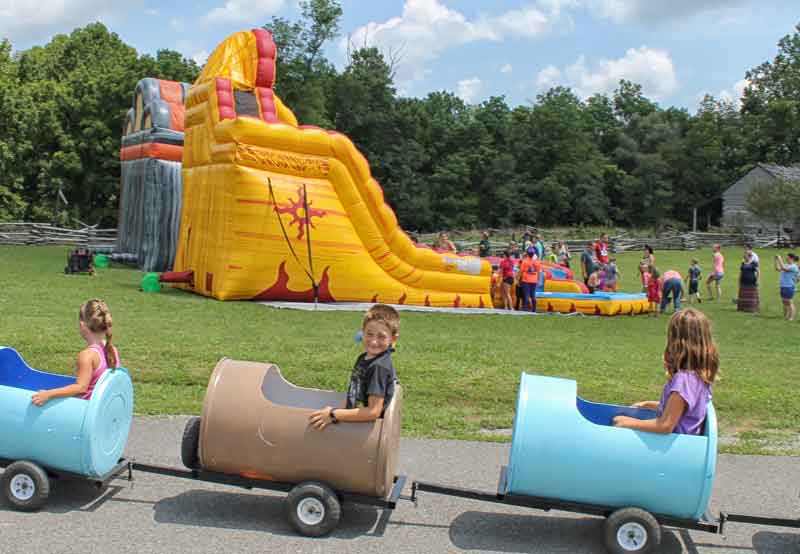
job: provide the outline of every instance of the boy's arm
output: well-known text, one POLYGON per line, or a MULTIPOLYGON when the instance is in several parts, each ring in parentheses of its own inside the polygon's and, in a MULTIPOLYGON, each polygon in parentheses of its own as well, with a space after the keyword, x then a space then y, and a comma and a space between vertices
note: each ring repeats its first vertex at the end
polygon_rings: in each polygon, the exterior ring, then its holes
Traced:
MULTIPOLYGON (((344 408, 336 408, 334 414, 336 418, 337 422, 364 422, 373 421, 379 418, 383 410, 384 398, 380 396, 370 395, 368 398, 368 406, 348 409, 344 408)), ((334 408, 327 406, 321 410, 316 411, 311 414, 309 418, 311 426, 318 430, 323 430, 334 421, 330 415, 334 408)))
POLYGON ((380 417, 383 410, 385 400, 383 396, 371 395, 368 398, 368 406, 350 409, 335 409, 335 416, 338 421, 351 422, 360 422, 377 420, 380 417))

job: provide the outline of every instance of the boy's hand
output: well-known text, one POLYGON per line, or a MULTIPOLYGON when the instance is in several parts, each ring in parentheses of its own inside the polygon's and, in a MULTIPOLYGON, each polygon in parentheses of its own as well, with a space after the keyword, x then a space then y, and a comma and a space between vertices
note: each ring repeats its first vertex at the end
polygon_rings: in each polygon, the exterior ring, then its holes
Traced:
POLYGON ((48 403, 49 399, 48 391, 40 390, 33 394, 31 398, 32 403, 38 406, 43 406, 47 401, 48 403))
POLYGON ((311 426, 316 429, 320 431, 327 427, 331 420, 330 414, 333 408, 329 406, 327 406, 321 410, 315 411, 310 414, 309 419, 311 426))

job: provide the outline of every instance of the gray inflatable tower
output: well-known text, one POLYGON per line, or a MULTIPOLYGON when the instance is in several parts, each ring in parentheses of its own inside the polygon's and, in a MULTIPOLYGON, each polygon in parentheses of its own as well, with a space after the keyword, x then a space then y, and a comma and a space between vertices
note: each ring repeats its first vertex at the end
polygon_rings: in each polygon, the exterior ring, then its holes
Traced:
POLYGON ((120 153, 121 165, 121 184, 116 253, 130 255, 143 271, 169 271, 173 266, 180 221, 182 189, 181 167, 184 138, 184 107, 186 94, 191 84, 146 78, 138 82, 135 90, 133 106, 128 112, 124 128, 120 153))

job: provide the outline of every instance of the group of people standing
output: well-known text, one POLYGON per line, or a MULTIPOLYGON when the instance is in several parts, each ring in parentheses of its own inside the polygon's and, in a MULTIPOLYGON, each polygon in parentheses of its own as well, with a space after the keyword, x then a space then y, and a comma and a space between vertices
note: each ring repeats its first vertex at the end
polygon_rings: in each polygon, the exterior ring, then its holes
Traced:
MULTIPOLYGON (((527 311, 536 312, 536 292, 540 280, 543 276, 541 261, 545 254, 545 248, 541 235, 527 232, 523 236, 524 252, 520 259, 520 253, 517 243, 512 240, 508 247, 502 253, 502 258, 499 265, 501 294, 503 301, 503 308, 507 310, 522 308, 527 311), (516 274, 517 283, 516 294, 516 302, 512 301, 511 291, 515 281, 515 259, 519 260, 519 270, 516 274)), ((479 247, 479 255, 484 256, 491 254, 488 239, 488 233, 484 232, 479 247)))
MULTIPOLYGON (((688 298, 690 303, 703 302, 699 292, 702 270, 696 257, 692 259, 685 281, 677 270, 668 270, 662 275, 655 264, 655 256, 652 248, 645 244, 644 255, 639 266, 643 291, 647 293, 650 304, 650 311, 654 316, 664 312, 671 300, 676 311, 680 309, 685 283, 688 287, 688 298)), ((754 251, 751 244, 745 244, 739 271, 738 294, 735 300, 738 311, 753 313, 760 311, 759 285, 760 277, 760 262, 758 254, 754 251)), ((797 266, 800 259, 795 253, 788 253, 785 262, 780 255, 776 255, 774 261, 776 270, 780 272, 780 294, 783 303, 785 320, 794 320, 796 311, 793 300, 800 271, 797 266)), ((712 246, 713 253, 712 262, 713 270, 706 280, 707 300, 719 300, 722 295, 722 282, 725 275, 725 260, 720 243, 712 246)))
MULTIPOLYGON (((500 265, 501 287, 504 309, 521 309, 536 311, 536 292, 539 282, 543 278, 542 261, 570 268, 571 255, 565 241, 554 242, 550 247, 545 245, 541 234, 526 231, 522 238, 523 249, 513 239, 503 252, 500 265), (516 303, 512 299, 511 292, 516 280, 516 303), (518 259, 519 271, 514 270, 518 259)), ((681 309, 681 301, 686 293, 690 303, 701 303, 700 290, 703 272, 698 258, 692 259, 685 278, 675 268, 662 272, 658 269, 653 248, 646 244, 639 268, 642 291, 647 294, 651 314, 657 316, 665 311, 671 302, 675 311, 681 309)), ((590 293, 601 291, 617 292, 617 283, 621 276, 614 257, 610 255, 609 236, 604 232, 597 240, 587 242, 580 257, 580 266, 582 278, 590 293)), ((750 244, 745 244, 739 269, 738 294, 735 300, 738 311, 754 313, 760 310, 759 288, 760 272, 760 259, 750 244)), ((774 258, 775 269, 780 272, 780 294, 783 304, 784 318, 791 321, 796 318, 796 308, 793 302, 800 273, 798 266, 800 259, 796 253, 788 253, 785 260, 779 255, 774 258)), ((725 274, 725 260, 720 243, 712 246, 712 271, 705 280, 708 300, 719 300, 722 295, 722 284, 725 274)), ((488 231, 482 231, 477 253, 481 258, 493 255, 488 231)), ((441 252, 456 252, 456 247, 446 233, 441 233, 435 248, 441 252)))

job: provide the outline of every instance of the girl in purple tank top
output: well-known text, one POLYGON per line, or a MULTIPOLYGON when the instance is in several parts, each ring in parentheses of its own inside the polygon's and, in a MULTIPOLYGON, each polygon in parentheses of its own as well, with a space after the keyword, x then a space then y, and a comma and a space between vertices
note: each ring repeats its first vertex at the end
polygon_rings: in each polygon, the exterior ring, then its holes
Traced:
POLYGON ((47 390, 40 390, 32 395, 32 403, 40 407, 53 398, 77 397, 88 400, 91 396, 97 382, 107 368, 116 368, 119 364, 119 357, 116 349, 112 344, 112 318, 109 310, 105 302, 99 299, 93 299, 84 303, 79 310, 79 332, 81 336, 87 343, 87 347, 79 353, 76 365, 77 372, 76 383, 68 386, 47 390))
POLYGON ((712 387, 719 369, 718 351, 712 336, 710 320, 703 313, 692 308, 676 311, 669 321, 667 343, 664 354, 664 364, 668 379, 659 401, 647 401, 636 403, 635 407, 651 410, 659 414, 655 419, 643 420, 626 416, 615 416, 614 426, 664 434, 672 433, 697 435, 702 434, 712 387))

